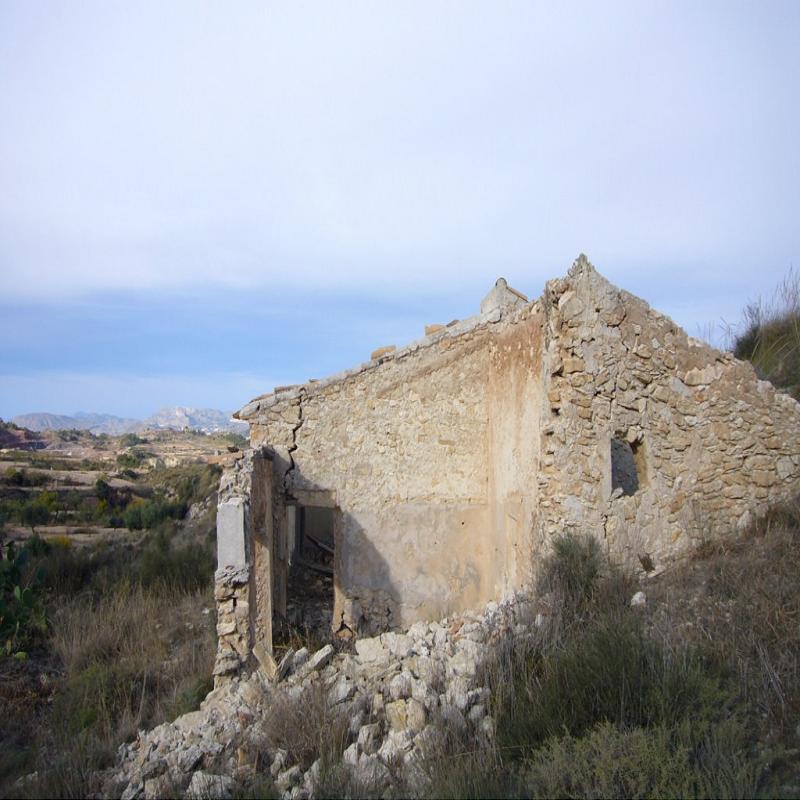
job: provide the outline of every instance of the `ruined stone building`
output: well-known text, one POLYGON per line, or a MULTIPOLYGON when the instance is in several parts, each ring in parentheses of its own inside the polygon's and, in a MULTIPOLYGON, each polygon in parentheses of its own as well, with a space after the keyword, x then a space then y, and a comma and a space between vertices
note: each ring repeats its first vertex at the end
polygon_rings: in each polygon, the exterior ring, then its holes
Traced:
POLYGON ((540 299, 530 302, 500 279, 480 305, 480 315, 444 326, 428 326, 425 337, 402 348, 381 348, 368 363, 326 379, 280 388, 245 405, 237 415, 250 424, 251 447, 222 478, 218 511, 219 675, 232 674, 253 655, 262 663, 271 662, 273 628, 304 598, 297 576, 312 576, 330 595, 328 625, 356 636, 437 618, 481 605, 528 584, 551 536, 569 531, 593 534, 620 560, 648 556, 659 565, 701 539, 740 528, 769 503, 795 493, 800 475, 800 404, 757 378, 751 366, 693 339, 643 301, 609 284, 581 255, 564 278, 550 281, 540 299))

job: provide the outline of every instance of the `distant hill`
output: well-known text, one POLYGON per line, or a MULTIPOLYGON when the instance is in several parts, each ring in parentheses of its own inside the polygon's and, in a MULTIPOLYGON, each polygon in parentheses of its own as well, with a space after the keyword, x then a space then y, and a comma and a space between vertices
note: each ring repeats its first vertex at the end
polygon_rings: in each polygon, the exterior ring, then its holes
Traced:
POLYGON ((107 414, 79 412, 72 415, 61 415, 44 412, 29 413, 13 417, 11 421, 16 425, 37 432, 49 430, 85 430, 95 434, 118 435, 128 433, 133 433, 155 428, 165 428, 177 430, 188 428, 209 433, 224 431, 246 434, 248 425, 231 419, 230 413, 214 409, 199 409, 184 407, 162 408, 144 420, 119 417, 107 414))
POLYGON ((221 431, 228 431, 245 434, 248 428, 247 424, 233 419, 231 413, 213 409, 201 409, 186 407, 170 407, 161 409, 143 421, 144 428, 166 428, 181 430, 187 427, 192 429, 210 433, 221 431))

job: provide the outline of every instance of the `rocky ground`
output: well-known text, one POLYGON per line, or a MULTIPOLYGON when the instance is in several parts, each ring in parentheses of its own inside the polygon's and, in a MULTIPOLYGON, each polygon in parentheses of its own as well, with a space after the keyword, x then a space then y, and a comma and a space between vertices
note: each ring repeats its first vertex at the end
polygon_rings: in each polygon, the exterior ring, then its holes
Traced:
POLYGON ((135 742, 121 746, 117 765, 105 774, 104 795, 130 799, 159 797, 174 793, 188 797, 232 797, 252 782, 256 768, 266 769, 280 797, 290 800, 315 797, 324 764, 318 759, 310 764, 299 763, 290 751, 275 744, 269 728, 277 708, 306 714, 314 705, 313 695, 323 693, 328 710, 347 721, 341 765, 359 785, 380 796, 398 786, 415 787, 425 778, 419 767, 421 759, 435 748, 442 729, 436 720, 479 737, 493 737, 494 723, 488 708, 489 691, 480 681, 481 661, 488 644, 508 635, 524 635, 527 628, 517 621, 528 610, 526 602, 519 600, 488 604, 484 610, 431 623, 418 623, 405 633, 389 633, 355 642, 355 653, 337 653, 330 644, 312 654, 305 649, 288 652, 280 664, 277 681, 270 681, 259 671, 214 690, 198 710, 148 732, 141 732, 135 742))

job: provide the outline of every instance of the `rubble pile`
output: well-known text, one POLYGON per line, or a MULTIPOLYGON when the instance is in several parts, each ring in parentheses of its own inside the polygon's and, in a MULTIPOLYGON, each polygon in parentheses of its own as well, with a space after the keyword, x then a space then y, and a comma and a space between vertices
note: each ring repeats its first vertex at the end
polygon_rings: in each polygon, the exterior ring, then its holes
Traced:
POLYGON ((520 620, 532 618, 526 599, 517 596, 501 603, 491 602, 481 612, 469 612, 433 623, 417 623, 404 633, 393 632, 355 641, 355 653, 337 653, 330 643, 311 655, 305 648, 286 653, 272 682, 259 670, 226 683, 210 693, 198 710, 147 732, 142 731, 134 742, 121 746, 117 765, 104 774, 104 795, 131 800, 177 794, 190 798, 231 797, 254 778, 255 769, 267 773, 284 800, 312 799, 319 784, 321 765, 319 759, 304 768, 284 748, 268 746, 270 710, 276 703, 296 703, 301 714, 309 691, 324 691, 329 709, 340 712, 348 721, 348 744, 342 755, 342 767, 352 772, 355 780, 379 794, 396 785, 421 787, 425 777, 419 766, 425 753, 434 752, 444 726, 489 739, 495 734, 488 689, 481 680, 483 658, 501 638, 527 635, 528 626, 520 620), (259 765, 253 764, 252 753, 259 752, 259 765))

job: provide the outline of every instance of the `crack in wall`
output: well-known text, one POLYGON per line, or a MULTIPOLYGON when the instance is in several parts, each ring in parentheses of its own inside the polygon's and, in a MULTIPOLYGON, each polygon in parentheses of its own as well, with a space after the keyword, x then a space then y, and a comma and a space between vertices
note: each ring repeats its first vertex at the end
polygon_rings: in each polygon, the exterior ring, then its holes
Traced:
POLYGON ((292 429, 292 443, 287 450, 289 461, 289 465, 283 476, 282 484, 284 492, 286 496, 291 496, 290 487, 290 476, 297 466, 292 454, 298 449, 297 438, 298 431, 302 428, 304 423, 303 410, 303 401, 305 397, 305 391, 301 388, 298 398, 298 420, 292 429))

